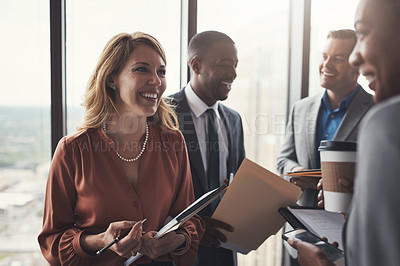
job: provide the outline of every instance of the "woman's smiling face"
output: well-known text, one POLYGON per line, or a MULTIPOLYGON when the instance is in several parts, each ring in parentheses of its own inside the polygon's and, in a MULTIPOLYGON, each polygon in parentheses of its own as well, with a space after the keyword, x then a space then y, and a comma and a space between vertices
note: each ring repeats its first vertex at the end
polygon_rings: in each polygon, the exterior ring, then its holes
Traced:
POLYGON ((134 50, 119 74, 114 79, 111 85, 115 85, 117 88, 116 106, 121 115, 124 113, 129 112, 141 117, 148 117, 154 115, 159 105, 162 96, 166 89, 166 68, 165 63, 160 55, 151 47, 144 44, 139 44, 134 50))
POLYGON ((380 1, 376 0, 361 0, 357 9, 355 17, 355 27, 357 35, 357 43, 349 59, 350 63, 359 68, 360 73, 368 79, 370 88, 375 92, 375 101, 379 102, 400 93, 400 80, 398 76, 400 69, 400 35, 393 29, 398 29, 400 25, 400 20, 398 15, 400 11, 400 3, 387 0, 380 1))

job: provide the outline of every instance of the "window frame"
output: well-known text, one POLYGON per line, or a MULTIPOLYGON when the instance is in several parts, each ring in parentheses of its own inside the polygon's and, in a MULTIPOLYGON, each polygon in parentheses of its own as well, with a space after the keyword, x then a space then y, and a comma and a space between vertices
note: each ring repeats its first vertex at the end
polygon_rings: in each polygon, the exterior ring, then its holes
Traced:
MULTIPOLYGON (((51 49, 50 53, 51 61, 51 138, 52 157, 53 156, 58 143, 61 138, 67 134, 67 121, 66 76, 66 13, 66 0, 50 0, 50 45, 51 49)), ((197 32, 197 0, 181 0, 181 5, 182 9, 181 16, 181 45, 180 49, 181 55, 181 72, 180 87, 183 87, 189 80, 189 70, 185 61, 188 42, 197 32)))
MULTIPOLYGON (((66 79, 66 31, 65 0, 50 0, 50 31, 51 53, 51 139, 52 155, 53 155, 59 140, 67 134, 67 122, 66 79)), ((287 104, 287 114, 295 101, 308 96, 309 75, 311 16, 311 0, 291 0, 290 5, 290 12, 292 15, 289 23, 290 27, 289 32, 289 60, 287 104), (297 84, 302 84, 299 88, 297 84)), ((189 80, 189 70, 184 60, 189 40, 197 33, 197 0, 181 0, 182 11, 181 16, 181 82, 180 87, 183 87, 189 80)))

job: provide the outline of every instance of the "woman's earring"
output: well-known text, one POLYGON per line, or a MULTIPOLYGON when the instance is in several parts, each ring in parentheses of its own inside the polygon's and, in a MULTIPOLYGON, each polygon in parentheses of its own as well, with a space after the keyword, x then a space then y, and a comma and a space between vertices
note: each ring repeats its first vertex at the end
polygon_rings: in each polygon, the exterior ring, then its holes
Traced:
POLYGON ((115 92, 117 88, 114 84, 111 88, 112 88, 115 92))

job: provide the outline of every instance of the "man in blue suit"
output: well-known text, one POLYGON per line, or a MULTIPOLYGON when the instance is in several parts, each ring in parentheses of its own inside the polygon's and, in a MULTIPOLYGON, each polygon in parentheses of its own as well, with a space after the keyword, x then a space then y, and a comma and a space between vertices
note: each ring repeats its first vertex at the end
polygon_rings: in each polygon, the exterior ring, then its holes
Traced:
MULTIPOLYGON (((240 115, 235 111, 223 105, 220 101, 227 99, 231 86, 237 75, 236 68, 238 63, 237 52, 235 44, 230 37, 223 33, 215 31, 205 31, 194 36, 189 43, 188 52, 188 64, 190 68, 190 81, 186 87, 172 96, 179 122, 179 127, 185 138, 190 161, 193 182, 196 199, 215 187, 228 182, 230 177, 234 175, 245 157, 243 138, 243 129, 240 115), (213 144, 214 150, 218 150, 217 159, 210 161, 211 153, 208 146, 211 141, 209 135, 212 126, 212 122, 217 133, 217 144, 213 144), (211 169, 216 160, 218 165, 217 174, 210 175, 211 169), (213 117, 210 123, 209 116, 213 117)), ((217 228, 221 228, 230 231, 235 230, 229 224, 210 218, 216 207, 211 204, 200 212, 206 223, 206 231, 202 239, 194 265, 215 266, 229 266, 237 264, 236 254, 230 250, 220 247, 220 241, 226 241, 226 237, 217 228)))

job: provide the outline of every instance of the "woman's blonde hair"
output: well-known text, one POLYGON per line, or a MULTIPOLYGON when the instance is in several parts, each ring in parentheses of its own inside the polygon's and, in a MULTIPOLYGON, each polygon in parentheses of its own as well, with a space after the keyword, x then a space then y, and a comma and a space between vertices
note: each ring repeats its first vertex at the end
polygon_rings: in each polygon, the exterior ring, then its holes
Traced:
MULTIPOLYGON (((106 45, 101 54, 95 69, 89 80, 86 91, 84 103, 85 109, 85 115, 83 123, 80 129, 92 128, 96 128, 107 122, 114 113, 118 113, 115 104, 115 91, 111 88, 107 86, 107 82, 113 77, 118 75, 124 66, 137 45, 142 44, 146 45, 154 49, 161 57, 166 65, 166 58, 165 53, 161 45, 155 38, 148 34, 141 32, 136 32, 131 34, 123 33, 114 36, 106 45)), ((169 104, 166 99, 161 99, 160 104, 155 114, 149 119, 155 123, 159 123, 168 129, 178 129, 178 121, 172 105, 169 104)))

